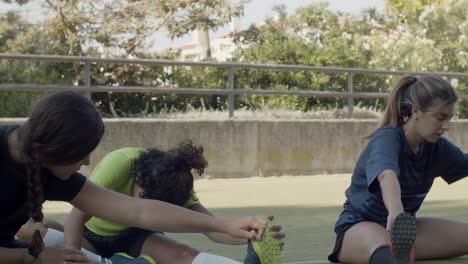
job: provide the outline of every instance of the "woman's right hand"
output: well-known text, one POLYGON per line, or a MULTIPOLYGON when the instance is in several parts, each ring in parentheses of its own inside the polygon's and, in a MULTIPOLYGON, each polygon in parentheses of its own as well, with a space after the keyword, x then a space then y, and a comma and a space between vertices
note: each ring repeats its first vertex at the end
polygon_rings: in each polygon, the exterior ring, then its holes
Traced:
POLYGON ((386 230, 389 232, 391 232, 393 225, 397 216, 404 212, 402 209, 400 210, 390 211, 387 219, 387 223, 386 230))
POLYGON ((45 247, 38 257, 32 264, 72 264, 76 263, 85 264, 96 264, 100 263, 91 260, 82 252, 78 250, 61 247, 45 247))
POLYGON ((251 217, 246 217, 238 218, 231 220, 227 221, 226 229, 226 233, 234 237, 247 239, 254 240, 261 240, 263 236, 264 231, 267 225, 267 221, 263 219, 250 216, 251 217), (252 230, 257 230, 257 233, 249 232, 252 230))

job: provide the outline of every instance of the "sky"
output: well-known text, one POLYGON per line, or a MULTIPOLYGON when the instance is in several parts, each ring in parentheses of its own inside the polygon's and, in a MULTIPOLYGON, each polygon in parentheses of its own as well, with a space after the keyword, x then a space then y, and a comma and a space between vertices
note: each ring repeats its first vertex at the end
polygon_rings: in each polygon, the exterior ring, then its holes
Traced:
MULTIPOLYGON (((314 3, 319 2, 319 0, 252 0, 244 6, 244 16, 240 18, 240 29, 246 29, 252 24, 259 24, 267 18, 273 16, 272 8, 277 5, 285 5, 287 9, 288 14, 292 14, 298 8, 314 3)), ((330 10, 336 12, 350 13, 354 15, 358 15, 362 9, 374 7, 382 13, 384 10, 385 0, 328 0, 330 10)), ((33 22, 39 20, 43 17, 41 6, 42 0, 33 0, 28 4, 23 6, 19 6, 15 4, 7 4, 0 1, 0 13, 13 9, 18 10, 27 18, 33 22)), ((166 37, 163 32, 154 35, 158 40, 158 49, 163 49, 171 47, 177 47, 192 42, 192 36, 189 34, 179 39, 171 40, 166 37)), ((210 32, 210 38, 223 35, 229 32, 229 25, 220 29, 216 32, 210 32)))

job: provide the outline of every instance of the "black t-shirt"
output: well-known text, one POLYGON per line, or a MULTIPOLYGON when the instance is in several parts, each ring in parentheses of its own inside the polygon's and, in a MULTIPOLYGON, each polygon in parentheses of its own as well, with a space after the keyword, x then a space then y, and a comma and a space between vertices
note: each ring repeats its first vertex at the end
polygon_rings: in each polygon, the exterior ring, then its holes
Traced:
MULTIPOLYGON (((14 129, 18 127, 17 125, 8 126, 0 125, 0 219, 0 244, 13 240, 16 233, 19 229, 29 218, 26 182, 27 180, 26 167, 14 161, 9 152, 7 138, 8 134, 14 129)), ((48 170, 44 168, 42 174, 43 195, 45 200, 66 201, 71 201, 76 196, 83 186, 86 180, 84 176, 78 173, 74 173, 68 180, 63 181, 51 174, 48 170)))

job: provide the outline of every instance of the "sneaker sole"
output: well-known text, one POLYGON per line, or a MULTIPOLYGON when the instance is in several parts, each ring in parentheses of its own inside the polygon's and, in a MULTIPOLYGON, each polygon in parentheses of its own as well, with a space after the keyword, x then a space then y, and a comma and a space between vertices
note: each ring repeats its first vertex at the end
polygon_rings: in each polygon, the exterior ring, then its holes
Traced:
POLYGON ((394 264, 412 264, 411 257, 411 250, 414 244, 416 237, 416 221, 415 217, 408 213, 402 213, 396 217, 395 221, 392 228, 391 237, 392 249, 394 264))

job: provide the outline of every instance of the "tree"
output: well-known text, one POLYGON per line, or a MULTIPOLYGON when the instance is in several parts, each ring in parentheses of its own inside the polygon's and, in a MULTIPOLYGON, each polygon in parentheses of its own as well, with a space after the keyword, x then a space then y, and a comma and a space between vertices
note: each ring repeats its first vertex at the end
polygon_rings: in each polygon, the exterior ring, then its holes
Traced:
POLYGON ((88 45, 99 44, 105 47, 118 47, 124 57, 134 53, 137 49, 142 47, 145 40, 150 36, 159 31, 166 30, 169 37, 179 37, 197 28, 214 29, 229 22, 232 17, 242 15, 243 7, 247 0, 230 1, 224 0, 154 0, 150 1, 136 0, 115 0, 111 1, 101 0, 46 0, 46 6, 53 14, 53 25, 60 24, 59 29, 67 39, 69 48, 68 54, 80 55, 84 46, 88 45))
MULTIPOLYGON (((467 72, 468 68, 467 57, 467 32, 468 2, 464 0, 447 0, 447 6, 439 7, 430 4, 424 8, 418 17, 403 21, 384 16, 373 10, 366 10, 358 17, 328 11, 326 3, 319 3, 303 7, 290 16, 279 15, 280 19, 276 21, 271 20, 264 26, 250 28, 236 40, 239 45, 233 60, 246 63, 296 64, 303 65, 396 70, 419 71, 467 72)), ((264 89, 346 91, 346 74, 298 72, 291 73, 278 71, 243 70, 236 73, 237 86, 264 89)), ((305 110, 327 107, 343 106, 345 102, 339 99, 329 98, 311 98, 288 96, 245 96, 239 96, 238 105, 256 108, 262 103, 270 107, 284 107, 305 110)), ((398 76, 361 75, 356 73, 353 79, 355 91, 387 92, 398 76)), ((382 99, 355 99, 355 103, 380 109, 384 107, 382 99)), ((458 92, 466 89, 468 80, 462 78, 453 80, 458 92)))
MULTIPOLYGON (((0 53, 41 53, 53 46, 53 42, 49 42, 43 38, 44 35, 41 26, 31 24, 27 22, 16 12, 10 11, 0 17, 0 53)), ((56 70, 59 66, 50 64, 35 62, 22 61, 0 60, 0 83, 26 83, 41 84, 55 82, 60 82, 60 78, 61 74, 56 70)), ((29 109, 45 92, 0 91, 0 117, 6 117, 27 116, 29 109)))
POLYGON ((426 6, 431 5, 442 6, 446 4, 447 0, 386 0, 385 5, 387 14, 394 16, 417 16, 423 11, 426 6))
MULTIPOLYGON (((232 61, 246 63, 286 64, 397 70, 459 72, 468 72, 467 52, 468 48, 467 34, 468 0, 447 0, 446 6, 428 5, 416 16, 411 19, 399 20, 392 16, 385 16, 373 9, 366 10, 359 16, 331 12, 323 2, 303 7, 289 16, 281 6, 275 8, 277 19, 269 19, 265 25, 252 27, 240 34, 236 41, 238 45, 232 61)), ((100 30, 97 23, 90 19, 97 14, 82 17, 70 15, 73 0, 69 0, 69 4, 56 9, 55 14, 62 12, 64 16, 58 15, 38 25, 30 25, 13 13, 0 16, 0 52, 89 55, 99 55, 90 44, 95 43, 110 45, 119 41, 130 43, 124 38, 132 25, 125 25, 121 31, 100 30), (122 41, 115 37, 121 33, 122 41), (77 37, 71 39, 67 34, 77 37)), ((92 83, 96 85, 132 85, 215 88, 227 87, 227 72, 223 69, 178 66, 170 67, 139 65, 103 64, 92 66, 92 83)), ((226 96, 194 95, 93 93, 93 99, 101 108, 106 116, 143 116, 171 110, 184 111, 191 108, 225 109, 226 96)), ((236 88, 298 90, 346 91, 346 73, 299 72, 247 69, 235 71, 236 88)), ((22 63, 8 63, 2 61, 0 65, 0 83, 27 83, 70 84, 76 79, 82 84, 81 73, 83 65, 76 64, 22 63)), ((347 102, 339 98, 287 96, 242 95, 236 97, 236 107, 255 109, 264 107, 306 110, 341 107, 347 102)), ((354 91, 387 92, 398 76, 353 74, 354 91)), ((133 49, 133 54, 140 58, 179 59, 179 53, 172 51, 162 55, 141 54, 138 49, 133 49)), ((380 109, 384 108, 383 99, 355 99, 355 104, 380 109)), ((468 93, 468 79, 452 78, 451 82, 459 93, 468 93)), ((468 103, 462 100, 458 108, 460 117, 468 117, 468 103)), ((75 1, 78 6, 91 0, 75 1)), ((19 102, 6 110, 13 109, 19 102)))
MULTIPOLYGON (((253 27, 241 34, 237 41, 239 48, 232 60, 245 63, 261 63, 363 68, 367 68, 367 64, 372 55, 372 50, 364 45, 364 39, 375 32, 388 31, 381 23, 384 19, 382 15, 378 15, 375 11, 368 10, 366 14, 359 19, 346 14, 337 14, 327 10, 328 4, 324 3, 317 3, 299 9, 289 17, 285 12, 284 8, 278 7, 276 9, 278 20, 268 20, 265 26, 253 27)), ((315 72, 293 72, 250 70, 243 70, 236 73, 236 83, 241 87, 260 89, 302 90, 346 91, 346 74, 334 74, 315 72)), ((296 96, 275 96, 245 95, 239 97, 238 104, 250 108, 256 108, 262 105, 274 108, 285 108, 301 110, 307 110, 342 106, 345 101, 335 98, 327 98, 296 96)), ((374 89, 384 81, 376 77, 365 78, 358 75, 354 77, 355 87, 365 90, 374 89)), ((367 104, 372 104, 373 100, 366 100, 367 104)))

